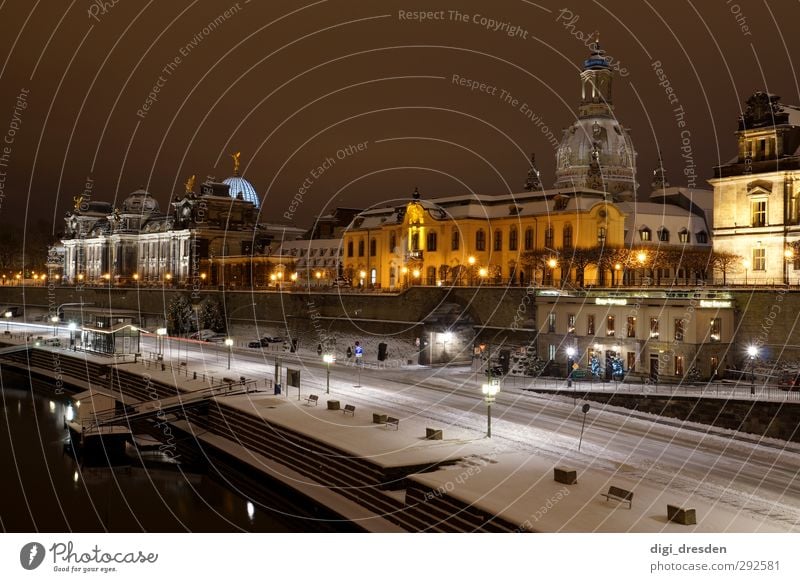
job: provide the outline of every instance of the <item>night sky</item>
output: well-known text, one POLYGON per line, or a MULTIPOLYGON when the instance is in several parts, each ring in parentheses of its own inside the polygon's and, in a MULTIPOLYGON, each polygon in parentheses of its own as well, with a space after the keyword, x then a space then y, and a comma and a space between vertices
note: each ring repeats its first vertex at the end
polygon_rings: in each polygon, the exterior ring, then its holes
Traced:
POLYGON ((242 172, 266 199, 260 220, 282 222, 294 195, 306 184, 292 224, 309 227, 314 216, 336 206, 367 207, 407 198, 416 185, 424 198, 462 193, 522 191, 529 153, 536 152, 545 187, 554 181, 554 144, 541 129, 546 126, 557 136, 574 120, 579 96, 578 67, 588 53, 586 37, 598 30, 603 47, 618 66, 614 99, 618 119, 630 129, 638 155, 640 195, 646 195, 659 148, 672 185, 685 185, 684 169, 696 168, 698 186, 703 188, 714 167, 735 155, 734 133, 741 102, 757 88, 781 95, 784 103, 800 104, 800 90, 792 58, 800 58, 798 35, 791 29, 800 16, 798 3, 745 1, 535 2, 524 0, 437 2, 380 0, 135 2, 131 0, 52 2, 9 0, 0 2, 0 140, 0 224, 20 226, 44 219, 54 232, 62 230, 63 216, 91 178, 91 197, 118 203, 130 192, 144 185, 165 206, 189 176, 225 178, 233 173, 229 152, 242 151, 242 172), (652 63, 659 61, 675 96, 671 104, 652 63), (486 85, 474 90, 453 82, 454 76, 486 85), (690 157, 682 158, 682 131, 689 131, 690 157), (683 106, 685 127, 678 127, 674 108, 683 106), (429 11, 426 21, 413 20, 419 10, 429 11))

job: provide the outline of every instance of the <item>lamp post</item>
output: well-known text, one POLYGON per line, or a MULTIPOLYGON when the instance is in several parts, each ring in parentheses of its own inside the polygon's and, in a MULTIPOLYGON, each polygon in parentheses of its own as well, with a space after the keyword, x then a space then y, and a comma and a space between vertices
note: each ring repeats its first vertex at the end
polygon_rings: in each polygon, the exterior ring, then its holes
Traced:
POLYGON ((743 264, 745 276, 744 283, 745 281, 745 286, 747 286, 747 282, 748 270, 750 268, 751 264, 749 260, 745 259, 743 262, 743 264))
POLYGON ((789 286, 789 281, 788 268, 789 262, 793 260, 794 256, 794 251, 790 248, 786 248, 784 252, 784 284, 789 286))
POLYGON ((558 262, 553 256, 553 258, 548 259, 547 264, 550 270, 550 274, 549 279, 550 285, 554 285, 554 271, 557 266, 558 266, 558 262))
POLYGON ((10 333, 10 318, 12 318, 14 314, 10 311, 6 311, 4 314, 5 319, 6 317, 7 327, 7 332, 10 333))
POLYGON ((51 321, 53 324, 53 335, 57 337, 57 325, 59 321, 59 319, 58 315, 54 315, 51 317, 51 321))
POLYGON ((622 273, 621 274, 622 268, 622 267, 621 263, 616 263, 614 266, 614 270, 616 274, 615 277, 616 281, 616 285, 619 287, 621 283, 622 273))
POLYGON ((76 331, 77 327, 78 326, 74 323, 76 322, 71 322, 68 324, 68 328, 70 333, 70 346, 73 350, 74 352, 75 348, 75 344, 74 333, 76 331))
POLYGON ((235 341, 231 338, 226 338, 224 344, 227 346, 228 350, 228 354, 227 369, 230 370, 231 364, 231 359, 232 349, 234 342, 235 341))
POLYGON ((470 286, 474 285, 474 266, 476 262, 476 258, 473 256, 469 256, 467 260, 469 267, 469 284, 470 286))
POLYGON ((167 329, 162 327, 156 330, 157 340, 157 351, 158 359, 163 360, 164 337, 167 333, 167 329))
POLYGON ((335 362, 335 356, 329 353, 323 354, 323 360, 326 365, 326 393, 329 394, 330 392, 330 365, 335 362))
POLYGON ((478 270, 478 273, 480 280, 482 286, 488 276, 488 270, 486 267, 482 267, 478 270))
POLYGON ((570 387, 572 386, 572 366, 573 358, 576 353, 576 349, 571 346, 566 348, 567 360, 567 380, 568 378, 567 386, 570 387))
POLYGON ((495 400, 496 395, 500 390, 499 379, 494 378, 490 378, 488 382, 482 385, 482 390, 487 408, 487 438, 491 438, 491 407, 495 400))
POLYGON ((758 355, 758 347, 754 345, 750 345, 747 349, 747 353, 749 357, 750 381, 750 391, 751 395, 755 395, 754 378, 754 363, 755 359, 758 355))

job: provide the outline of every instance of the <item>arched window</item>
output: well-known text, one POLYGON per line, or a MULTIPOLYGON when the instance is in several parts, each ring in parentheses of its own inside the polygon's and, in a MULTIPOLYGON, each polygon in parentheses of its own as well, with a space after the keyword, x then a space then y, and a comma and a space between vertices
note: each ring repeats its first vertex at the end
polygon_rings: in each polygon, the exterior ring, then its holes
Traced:
POLYGON ((427 272, 426 285, 436 285, 436 273, 437 271, 435 266, 431 266, 427 268, 427 272))
POLYGON ((651 237, 651 230, 647 227, 643 227, 640 231, 640 237, 641 241, 648 242, 652 240, 651 237))
POLYGON ((431 252, 437 250, 437 233, 432 231, 427 233, 427 241, 426 250, 431 252))
POLYGON ((571 224, 566 224, 563 228, 562 238, 563 242, 563 248, 567 249, 571 249, 573 246, 573 232, 571 224))
POLYGON ((502 251, 502 231, 498 229, 494 231, 494 235, 493 244, 494 251, 502 251))
POLYGON ((670 237, 670 233, 669 232, 666 228, 662 227, 658 232, 659 236, 659 241, 662 242, 669 242, 670 237))
POLYGON ((365 247, 365 243, 363 239, 362 239, 358 241, 358 254, 359 258, 364 256, 365 247))
POLYGON ((552 249, 554 246, 554 231, 552 226, 548 225, 545 231, 544 238, 545 247, 552 249))
POLYGON ((514 251, 518 250, 518 232, 516 226, 512 226, 509 232, 509 250, 514 251))
POLYGON ((476 232, 475 239, 475 247, 476 251, 485 251, 486 245, 486 237, 484 229, 480 229, 476 232))
POLYGON ((524 246, 524 250, 528 251, 533 250, 534 246, 534 232, 532 227, 527 227, 525 231, 524 246))
POLYGON ((392 230, 389 235, 389 242, 390 252, 395 252, 396 242, 396 233, 392 230))
POLYGON ((413 232, 411 236, 411 249, 412 251, 416 251, 420 250, 419 247, 419 233, 417 232, 413 232))
POLYGON ((679 239, 681 243, 689 243, 690 241, 690 235, 687 229, 683 228, 679 233, 679 239))
POLYGON ((348 241, 347 246, 347 256, 349 257, 353 257, 354 251, 354 247, 352 239, 351 241, 348 241))
POLYGON ((460 234, 458 230, 454 228, 452 232, 451 239, 451 250, 459 250, 460 244, 460 234))

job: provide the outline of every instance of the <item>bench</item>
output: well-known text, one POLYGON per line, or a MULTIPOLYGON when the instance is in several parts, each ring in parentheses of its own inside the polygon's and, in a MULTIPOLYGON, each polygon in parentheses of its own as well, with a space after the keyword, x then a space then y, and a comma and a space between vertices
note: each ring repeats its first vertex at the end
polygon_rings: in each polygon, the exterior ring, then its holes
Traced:
POLYGON ((387 417, 385 422, 384 425, 385 428, 394 427, 395 430, 399 430, 399 419, 392 417, 387 417))
POLYGON ((436 429, 426 428, 426 440, 442 440, 443 435, 441 429, 436 429))
POLYGON ((340 410, 340 401, 336 400, 328 400, 327 403, 327 409, 337 411, 335 410, 340 410))
POLYGON ((696 509, 686 509, 667 504, 667 514, 668 520, 677 523, 684 525, 696 525, 696 509))
POLYGON ((608 492, 600 495, 603 496, 608 500, 613 500, 621 502, 625 502, 628 504, 628 508, 631 509, 633 496, 633 492, 614 486, 610 486, 608 492))
POLYGON ((344 406, 343 413, 345 415, 349 414, 354 417, 355 410, 355 406, 349 404, 344 406))
POLYGON ((318 405, 319 396, 315 395, 311 394, 313 395, 310 395, 305 399, 307 404, 309 406, 313 404, 314 406, 318 405))
POLYGON ((564 484, 571 485, 577 484, 577 474, 576 470, 568 468, 562 467, 554 467, 554 481, 564 484))
POLYGON ((385 424, 387 420, 387 416, 388 415, 384 414, 373 413, 373 418, 372 422, 375 424, 385 424))

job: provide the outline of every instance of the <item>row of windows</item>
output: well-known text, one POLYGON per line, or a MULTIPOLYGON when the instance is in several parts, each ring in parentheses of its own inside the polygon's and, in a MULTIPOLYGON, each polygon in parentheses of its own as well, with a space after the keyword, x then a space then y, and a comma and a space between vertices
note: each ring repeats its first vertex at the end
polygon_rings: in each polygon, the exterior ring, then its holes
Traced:
MULTIPOLYGON (((710 319, 710 327, 708 335, 709 341, 716 342, 721 340, 721 318, 710 319)), ((624 338, 637 338, 637 316, 627 316, 625 323, 624 338)), ((661 340, 660 323, 659 317, 651 317, 649 321, 649 339, 661 340)), ((673 337, 674 341, 683 341, 685 330, 685 320, 681 318, 674 318, 674 332, 673 337)), ((616 337, 616 317, 609 314, 606 318, 606 337, 616 337)), ((596 322, 594 314, 587 314, 586 336, 596 336, 596 322)), ((567 333, 576 334, 576 314, 567 314, 567 333)), ((548 333, 556 333, 556 313, 550 312, 548 316, 548 333)))
MULTIPOLYGON (((680 243, 691 243, 691 236, 689 232, 685 227, 678 232, 678 239, 680 243)), ((662 227, 657 233, 659 242, 670 242, 670 233, 668 229, 662 227)), ((639 232, 641 241, 648 242, 652 240, 652 231, 647 227, 643 227, 639 232)), ((706 244, 708 241, 708 236, 705 231, 701 231, 696 234, 697 243, 706 244)))

